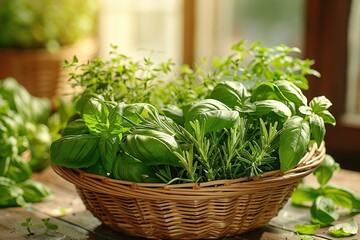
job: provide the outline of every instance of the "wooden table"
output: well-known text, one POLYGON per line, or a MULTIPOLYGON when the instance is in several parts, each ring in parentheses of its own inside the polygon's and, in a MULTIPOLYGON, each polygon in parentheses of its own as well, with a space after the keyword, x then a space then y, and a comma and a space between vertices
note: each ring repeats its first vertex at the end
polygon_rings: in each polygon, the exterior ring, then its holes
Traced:
MULTIPOLYGON (((67 240, 72 239, 108 240, 129 239, 139 239, 141 238, 130 237, 112 230, 104 225, 87 211, 81 200, 76 194, 74 186, 56 175, 50 167, 39 174, 34 175, 34 178, 43 182, 53 189, 55 196, 53 200, 45 202, 37 203, 25 208, 10 208, 0 209, 0 239, 46 239, 52 240, 63 239, 67 240), (37 223, 41 222, 41 219, 50 218, 52 222, 59 226, 58 230, 45 233, 45 229, 38 227, 31 229, 37 234, 29 236, 26 229, 20 225, 28 217, 32 217, 32 222, 37 223)), ((265 226, 259 229, 234 237, 225 239, 241 239, 245 240, 260 239, 287 239, 285 240, 299 239, 294 232, 293 226, 298 223, 306 223, 310 218, 310 212, 308 208, 293 207, 289 201, 284 208, 279 212, 278 216, 273 219, 265 226)), ((346 170, 342 170, 340 173, 336 173, 330 182, 334 185, 344 187, 360 193, 360 173, 346 170)), ((318 229, 313 239, 336 239, 327 234, 327 228, 318 229)), ((316 186, 314 177, 310 176, 305 179, 306 183, 316 186)), ((354 218, 360 226, 360 214, 354 218)), ((359 234, 345 239, 359 239, 359 234)))

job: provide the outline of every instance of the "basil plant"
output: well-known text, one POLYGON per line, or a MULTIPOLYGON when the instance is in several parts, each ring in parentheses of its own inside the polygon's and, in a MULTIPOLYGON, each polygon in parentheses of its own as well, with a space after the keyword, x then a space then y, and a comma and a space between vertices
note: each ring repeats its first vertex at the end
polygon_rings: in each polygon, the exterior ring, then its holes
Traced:
POLYGON ((310 67, 314 62, 293 57, 300 49, 285 46, 265 47, 258 43, 254 43, 247 47, 244 40, 231 47, 234 53, 222 59, 214 57, 212 69, 204 69, 201 65, 183 66, 179 69, 173 69, 172 61, 156 64, 149 58, 137 61, 120 54, 114 54, 115 48, 109 61, 97 59, 81 65, 76 62, 67 61, 67 65, 78 67, 78 71, 71 73, 71 79, 76 86, 82 87, 84 91, 74 97, 76 113, 62 130, 62 137, 51 144, 51 160, 58 165, 71 168, 79 168, 85 171, 117 179, 138 182, 162 182, 171 183, 200 182, 258 176, 267 171, 278 170, 284 172, 294 169, 312 144, 321 145, 326 133, 325 124, 336 125, 335 119, 329 110, 331 103, 324 95, 308 100, 303 92, 308 86, 307 75, 320 75, 310 67))

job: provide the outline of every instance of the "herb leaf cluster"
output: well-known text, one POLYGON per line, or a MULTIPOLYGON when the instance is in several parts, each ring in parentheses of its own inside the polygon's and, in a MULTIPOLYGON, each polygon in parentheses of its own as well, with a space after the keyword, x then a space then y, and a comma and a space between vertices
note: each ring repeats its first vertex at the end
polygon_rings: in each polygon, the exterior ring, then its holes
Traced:
POLYGON ((49 161, 50 155, 49 151, 52 140, 52 136, 50 130, 47 125, 47 121, 50 116, 50 103, 47 99, 42 99, 32 96, 20 85, 12 78, 6 78, 0 82, 0 207, 22 206, 28 203, 41 201, 52 197, 52 192, 48 187, 41 183, 31 179, 32 173, 38 171, 42 170, 49 165, 49 161))
POLYGON ((278 169, 285 172, 295 167, 307 151, 311 144, 321 144, 325 135, 325 123, 336 124, 335 120, 328 109, 332 104, 324 95, 308 101, 302 91, 308 88, 307 75, 320 75, 310 67, 314 62, 294 57, 300 49, 285 46, 265 47, 257 42, 247 47, 245 40, 232 46, 233 54, 221 59, 215 58, 211 68, 196 65, 192 68, 185 66, 175 70, 171 60, 157 65, 148 58, 137 61, 118 53, 115 46, 108 61, 100 58, 79 65, 75 56, 73 61, 65 61, 65 67, 75 67, 76 71, 70 73, 70 79, 74 86, 80 86, 84 91, 74 97, 77 112, 62 131, 62 137, 52 143, 51 150, 52 161, 61 166, 84 169, 89 172, 124 180, 146 182, 163 181, 168 183, 199 182, 257 176, 264 172, 278 169), (126 169, 138 169, 129 176, 126 169))
POLYGON ((325 159, 319 167, 314 171, 319 187, 317 188, 301 183, 291 196, 293 204, 297 206, 310 206, 310 219, 311 224, 301 224, 294 226, 298 233, 303 234, 312 234, 321 227, 329 227, 329 233, 336 237, 345 237, 357 234, 358 226, 354 219, 346 222, 342 222, 332 225, 335 222, 341 219, 340 209, 346 209, 349 211, 357 212, 360 208, 360 195, 347 189, 328 184, 335 172, 340 170, 340 166, 330 155, 326 155, 325 159))

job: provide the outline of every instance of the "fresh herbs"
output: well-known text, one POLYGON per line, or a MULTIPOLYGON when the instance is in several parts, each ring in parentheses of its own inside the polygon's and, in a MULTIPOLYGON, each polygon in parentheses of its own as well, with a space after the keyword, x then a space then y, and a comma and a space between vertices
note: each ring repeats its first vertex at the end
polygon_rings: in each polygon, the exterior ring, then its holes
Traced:
MULTIPOLYGON (((307 206, 311 205, 310 210, 311 216, 310 220, 312 224, 307 224, 295 226, 295 229, 301 234, 311 234, 319 228, 329 226, 340 219, 339 207, 345 209, 352 211, 358 211, 360 208, 360 195, 346 189, 329 185, 328 183, 334 172, 340 169, 339 164, 335 162, 333 158, 329 155, 326 155, 325 159, 320 166, 316 169, 314 173, 320 186, 318 189, 311 186, 303 184, 299 185, 292 195, 292 202, 296 205, 303 205, 307 206)), ((329 232, 336 237, 341 237, 350 236, 357 233, 357 224, 353 219, 350 222, 340 223, 330 227, 329 232)))
POLYGON ((32 96, 12 78, 8 78, 1 81, 0 86, 0 180, 0 207, 18 206, 22 206, 28 203, 40 201, 51 198, 52 194, 49 188, 36 181, 30 180, 33 171, 40 171, 49 165, 49 150, 52 139, 49 128, 46 124, 50 114, 50 104, 49 100, 37 98, 32 96))
POLYGON ((63 137, 52 143, 51 150, 52 161, 56 164, 67 167, 82 168, 86 171, 118 179, 137 181, 163 181, 168 183, 199 182, 257 176, 267 171, 278 170, 285 172, 295 167, 312 144, 320 145, 325 135, 325 123, 335 124, 335 119, 328 110, 332 103, 323 96, 309 101, 301 91, 308 88, 307 75, 319 76, 319 73, 311 69, 312 61, 300 59, 294 56, 300 50, 282 45, 273 47, 265 47, 258 43, 254 43, 247 47, 244 40, 232 46, 233 54, 222 59, 214 59, 212 68, 206 69, 199 65, 181 67, 178 71, 172 69, 172 61, 156 64, 148 58, 137 61, 118 53, 114 45, 110 60, 95 59, 85 64, 78 64, 76 56, 72 62, 65 61, 65 67, 73 66, 77 70, 70 74, 71 83, 85 90, 74 97, 77 113, 63 130, 63 137), (136 166, 137 171, 131 171, 134 177, 124 174, 126 166, 136 166))
POLYGON ((32 229, 35 227, 45 227, 46 229, 45 235, 49 230, 56 230, 58 229, 58 225, 51 223, 50 222, 50 218, 45 218, 40 220, 43 222, 39 223, 33 223, 31 217, 27 218, 26 219, 22 224, 21 222, 21 226, 25 227, 28 233, 28 235, 35 235, 35 234, 32 229))

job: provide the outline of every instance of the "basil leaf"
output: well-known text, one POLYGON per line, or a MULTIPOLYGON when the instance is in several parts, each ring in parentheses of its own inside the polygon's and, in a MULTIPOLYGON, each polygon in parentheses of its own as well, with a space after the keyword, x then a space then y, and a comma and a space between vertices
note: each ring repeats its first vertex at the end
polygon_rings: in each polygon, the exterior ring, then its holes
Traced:
POLYGON ((162 106, 161 110, 165 116, 170 118, 171 119, 176 123, 180 125, 183 125, 185 122, 183 111, 182 109, 175 105, 167 105, 163 107, 162 106))
POLYGON ((315 97, 310 101, 309 105, 312 109, 315 114, 316 114, 323 111, 328 109, 333 104, 324 96, 318 96, 320 97, 315 97))
POLYGON ((25 204, 25 201, 22 196, 23 192, 23 191, 20 187, 16 186, 16 182, 12 180, 9 178, 0 176, 0 208, 3 207, 21 206, 25 204))
POLYGON ((108 138, 102 137, 101 138, 98 144, 98 147, 100 155, 100 159, 105 171, 111 173, 113 168, 113 165, 119 148, 119 144, 120 140, 117 136, 116 137, 112 137, 108 138))
POLYGON ((303 234, 312 234, 317 230, 320 228, 320 224, 298 224, 294 226, 294 227, 298 233, 303 234))
POLYGON ((288 106, 281 102, 276 100, 259 100, 261 101, 256 101, 252 103, 256 106, 256 111, 253 113, 249 113, 255 115, 262 116, 270 114, 275 114, 281 118, 283 118, 287 119, 292 115, 291 111, 288 106))
POLYGON ((264 100, 277 100, 281 101, 281 100, 285 101, 289 101, 288 100, 282 93, 278 87, 278 86, 273 83, 269 82, 263 82, 256 87, 252 93, 250 99, 252 102, 264 100))
POLYGON ((294 84, 288 81, 284 80, 278 80, 273 83, 280 89, 280 90, 283 95, 289 100, 294 103, 298 106, 305 105, 307 105, 307 99, 304 94, 303 94, 301 89, 294 84))
POLYGON ((87 168, 84 168, 83 170, 89 173, 90 173, 102 176, 109 177, 110 175, 110 173, 105 170, 103 166, 103 164, 100 164, 99 162, 87 168))
POLYGON ((317 223, 321 225, 322 226, 326 226, 330 224, 339 218, 339 214, 336 210, 336 207, 333 201, 329 198, 322 196, 318 196, 320 197, 317 197, 310 210, 311 214, 311 220, 313 223, 317 223))
POLYGON ((239 103, 244 101, 244 100, 250 96, 250 94, 247 90, 245 86, 240 82, 234 81, 225 81, 221 82, 216 85, 208 98, 217 100, 223 103, 229 107, 232 108, 239 105, 239 103))
POLYGON ((293 204, 298 205, 304 205, 304 203, 309 202, 313 202, 319 195, 320 194, 318 190, 312 187, 304 185, 299 185, 296 189, 292 194, 291 199, 293 204))
POLYGON ((207 99, 201 100, 196 102, 188 111, 185 117, 185 127, 188 131, 192 132, 191 122, 195 122, 197 119, 201 123, 205 122, 205 132, 209 132, 216 131, 226 128, 230 128, 238 122, 239 118, 239 113, 232 110, 224 104, 214 99, 207 99))
POLYGON ((30 178, 32 174, 32 171, 29 164, 21 157, 19 156, 15 156, 12 160, 11 158, 11 163, 9 166, 8 173, 7 171, 6 177, 7 177, 13 180, 18 183, 21 182, 22 182, 30 178))
POLYGON ((337 205, 351 210, 356 209, 360 209, 360 195, 356 193, 346 189, 341 188, 334 186, 327 186, 322 190, 322 194, 328 198, 332 199, 333 202, 337 205))
POLYGON ((82 116, 86 124, 89 129, 89 131, 95 134, 100 134, 105 131, 107 130, 107 125, 108 109, 106 105, 102 100, 95 98, 90 98, 86 105, 84 107, 83 111, 82 116))
POLYGON ((65 136, 53 142, 50 147, 51 159, 56 165, 72 168, 83 168, 90 167, 98 161, 99 157, 99 153, 97 148, 100 137, 89 134, 83 134, 79 135, 73 135, 65 136))
POLYGON ((299 108, 299 112, 305 115, 311 115, 313 113, 311 108, 307 106, 300 106, 299 108))
MULTIPOLYGON (((135 124, 138 123, 142 122, 143 117, 145 119, 149 117, 149 112, 152 112, 156 114, 158 113, 157 109, 153 106, 149 104, 145 103, 136 103, 132 104, 129 104, 125 106, 124 105, 123 113, 123 117, 135 124)), ((123 126, 126 127, 131 127, 134 126, 127 121, 123 121, 123 126)))
POLYGON ((322 118, 323 118, 324 123, 331 123, 329 124, 335 125, 336 123, 336 121, 333 115, 327 110, 332 104, 325 96, 319 96, 321 97, 316 97, 311 100, 309 104, 310 107, 312 112, 322 118))
POLYGON ((317 115, 315 114, 311 115, 310 115, 309 119, 311 131, 311 135, 317 144, 317 146, 320 146, 324 138, 326 131, 325 125, 323 119, 317 115))
POLYGON ((53 197, 52 190, 51 192, 50 188, 40 182, 33 180, 30 179, 17 185, 23 190, 23 198, 24 198, 26 202, 37 202, 50 199, 53 197))
POLYGON ((174 166, 181 166, 178 158, 173 153, 173 151, 180 151, 180 147, 173 136, 166 133, 155 130, 149 129, 135 129, 131 134, 127 135, 125 140, 121 146, 125 152, 144 163, 148 165, 153 165, 168 164, 174 166))
POLYGON ((103 96, 95 94, 85 94, 81 96, 81 98, 76 101, 75 105, 75 109, 78 114, 82 115, 86 106, 90 100, 91 99, 95 98, 100 100, 104 101, 104 100, 103 96))
MULTIPOLYGON (((5 176, 7 174, 10 164, 11 159, 8 155, 7 157, 0 157, 0 176, 5 176)), ((1 146, 0 148, 1 150, 1 146)))
POLYGON ((322 119, 323 117, 324 122, 327 123, 328 123, 334 126, 336 125, 336 120, 334 116, 327 110, 323 110, 323 111, 317 113, 317 115, 321 117, 322 119))
POLYGON ((308 148, 310 140, 310 128, 308 122, 304 122, 303 118, 297 116, 293 116, 286 121, 284 125, 283 130, 280 134, 279 159, 280 157, 280 170, 283 172, 294 168, 298 163, 304 155, 308 148))
POLYGON ((329 231, 333 236, 338 237, 346 237, 351 236, 357 234, 358 230, 358 225, 353 219, 349 222, 337 224, 336 225, 329 228, 329 231))
POLYGON ((120 103, 119 103, 110 109, 108 117, 109 127, 108 131, 112 136, 121 134, 122 133, 127 130, 122 126, 123 114, 123 110, 124 104, 120 103))
POLYGON ((86 122, 82 119, 76 119, 74 120, 69 122, 65 128, 64 130, 63 128, 62 134, 63 136, 70 135, 84 134, 89 133, 89 130, 85 123, 86 122))
POLYGON ((339 164, 335 162, 335 161, 330 155, 326 154, 324 160, 318 168, 314 171, 314 175, 316 176, 319 183, 321 187, 324 187, 332 177, 334 171, 336 171, 340 170, 340 168, 339 164))
POLYGON ((159 182, 159 180, 156 176, 151 166, 147 165, 140 161, 126 154, 120 154, 117 158, 114 163, 113 174, 114 178, 117 179, 128 181, 137 182, 159 182))

